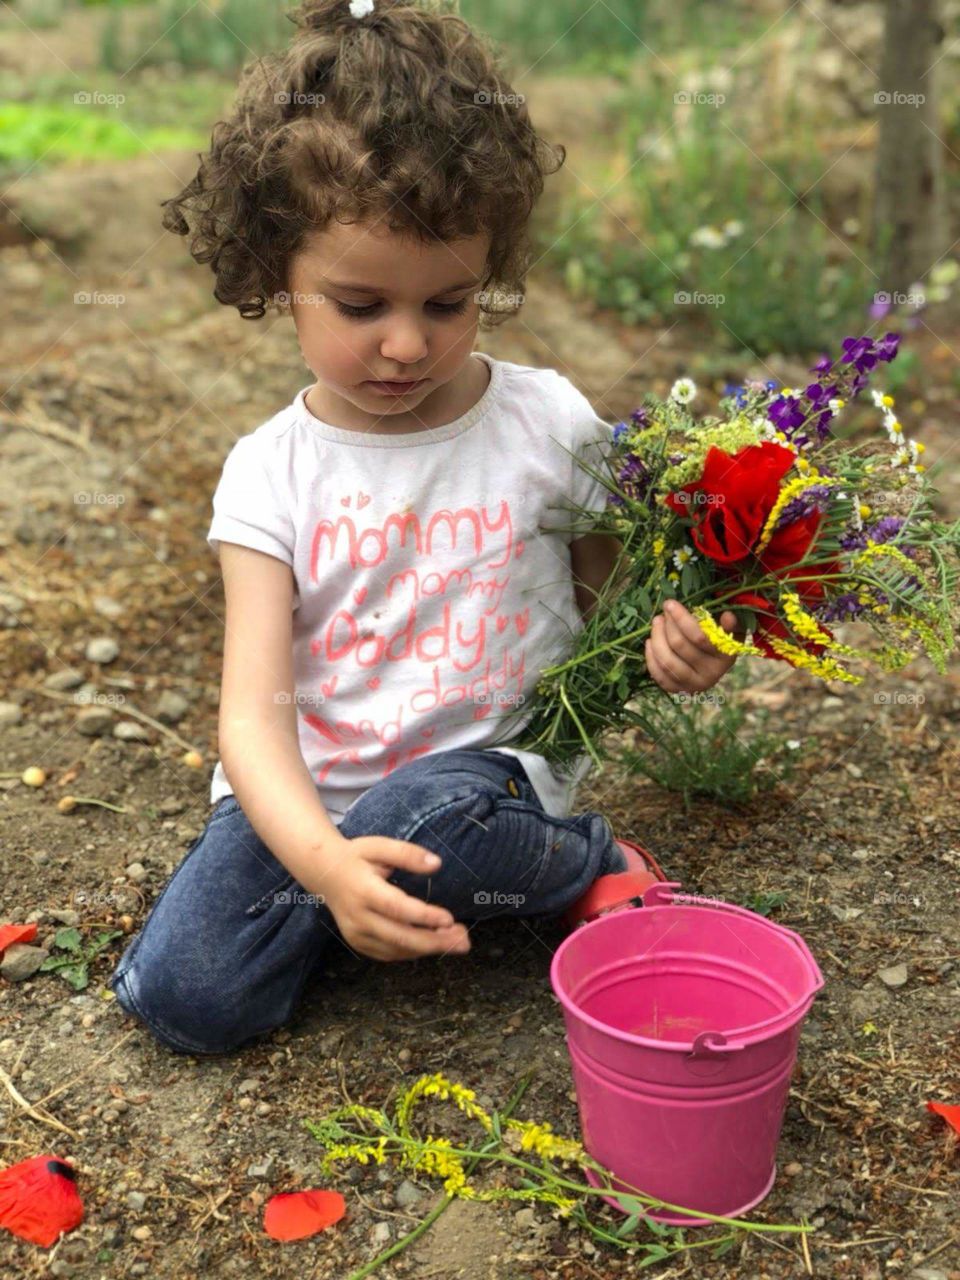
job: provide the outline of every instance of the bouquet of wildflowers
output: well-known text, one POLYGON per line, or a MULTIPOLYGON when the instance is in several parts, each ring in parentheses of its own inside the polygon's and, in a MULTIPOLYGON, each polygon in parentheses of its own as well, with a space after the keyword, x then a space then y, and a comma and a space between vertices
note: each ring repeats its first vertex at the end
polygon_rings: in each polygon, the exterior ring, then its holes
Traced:
POLYGON ((921 445, 906 436, 889 394, 870 392, 882 423, 874 438, 855 444, 838 437, 836 427, 845 408, 864 390, 876 365, 895 359, 900 335, 889 332, 883 339, 847 338, 836 361, 825 356, 810 369, 817 378, 803 389, 779 388, 771 380, 727 388, 717 416, 695 417, 691 407, 698 389, 688 377, 677 380, 666 400, 651 395, 616 429, 601 470, 577 460, 609 490, 605 511, 576 533, 610 533, 622 544, 619 560, 569 659, 542 671, 535 697, 522 709, 528 723, 511 744, 543 753, 561 767, 585 750, 599 763, 597 740, 607 731, 645 722, 628 703, 659 688, 646 668, 644 654, 653 619, 672 596, 695 615, 705 633, 720 651, 786 662, 821 679, 858 683, 864 678, 850 667, 872 663, 885 672, 898 670, 923 651, 942 674, 954 640, 960 521, 947 525, 935 516, 921 445), (841 642, 834 633, 836 623, 865 622, 879 642, 869 650, 841 642), (715 618, 727 608, 736 615, 743 640, 722 629, 715 618))

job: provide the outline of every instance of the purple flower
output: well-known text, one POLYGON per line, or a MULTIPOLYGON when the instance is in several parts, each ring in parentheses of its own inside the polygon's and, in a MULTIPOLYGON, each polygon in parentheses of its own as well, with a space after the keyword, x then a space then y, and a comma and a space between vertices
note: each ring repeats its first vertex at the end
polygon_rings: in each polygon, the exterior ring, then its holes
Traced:
POLYGON ((891 310, 891 303, 888 294, 885 298, 876 300, 872 303, 868 309, 868 313, 872 319, 881 319, 891 310))
POLYGON ((818 619, 825 622, 842 622, 858 617, 868 606, 861 604, 855 591, 840 595, 831 603, 818 606, 813 611, 818 619))
POLYGON ((825 353, 810 369, 811 372, 829 373, 833 368, 833 361, 825 353))
POLYGON ((878 360, 889 362, 897 356, 901 335, 890 332, 885 335, 877 344, 876 349, 878 360))
POLYGON ((612 433, 614 442, 618 442, 629 429, 625 422, 619 422, 613 429, 613 433, 612 433))
POLYGON ((813 485, 786 504, 777 521, 775 531, 810 514, 815 510, 822 511, 831 497, 831 487, 826 485, 813 485))
POLYGON ((805 417, 798 400, 788 397, 778 397, 770 406, 768 410, 768 418, 774 422, 778 429, 789 435, 792 430, 803 425, 805 417))
POLYGON ((645 427, 648 423, 648 410, 644 407, 640 407, 631 412, 630 419, 636 427, 645 427))

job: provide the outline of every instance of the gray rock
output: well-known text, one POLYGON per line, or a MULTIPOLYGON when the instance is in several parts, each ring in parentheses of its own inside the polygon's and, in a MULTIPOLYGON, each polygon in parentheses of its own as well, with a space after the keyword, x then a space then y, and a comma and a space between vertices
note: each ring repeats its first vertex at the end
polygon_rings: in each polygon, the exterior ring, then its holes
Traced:
POLYGON ((93 607, 98 613, 107 618, 113 620, 120 616, 124 611, 123 605, 110 597, 102 595, 98 595, 93 597, 92 603, 93 607))
POLYGON ((374 1227, 372 1231, 372 1238, 375 1244, 380 1245, 384 1245, 389 1242, 391 1235, 391 1228, 389 1224, 385 1222, 379 1222, 374 1227))
POLYGON ((138 1212, 143 1210, 145 1206, 147 1198, 144 1193, 137 1191, 129 1191, 126 1198, 128 1205, 133 1209, 138 1212))
POLYGON ((524 1230, 530 1230, 534 1228, 536 1224, 536 1216, 532 1208, 527 1207, 517 1211, 514 1215, 514 1221, 519 1229, 524 1230))
POLYGON ((20 981, 30 978, 39 970, 40 966, 48 957, 50 953, 44 948, 21 943, 8 946, 0 963, 0 975, 10 981, 20 981))
POLYGON ((411 1208, 422 1198, 423 1192, 407 1179, 404 1179, 395 1190, 394 1197, 397 1205, 403 1209, 411 1208))
POLYGON ((256 1179, 268 1179, 271 1173, 274 1161, 274 1157, 271 1155, 261 1162, 257 1163, 251 1163, 247 1168, 247 1176, 256 1179))
POLYGON ((155 718, 166 724, 176 724, 186 715, 190 708, 189 702, 181 695, 171 690, 164 690, 156 704, 155 718))
POLYGON ((948 1280, 948 1276, 946 1272, 939 1268, 928 1268, 924 1267, 913 1271, 909 1273, 908 1280, 948 1280))
POLYGON ((20 723, 23 718, 23 712, 22 707, 18 704, 4 701, 0 703, 0 728, 6 727, 20 723))
POLYGON ((113 714, 108 708, 98 706, 89 708, 80 712, 75 723, 78 731, 86 736, 102 736, 110 731, 113 723, 113 714))
POLYGON ((78 670, 67 668, 51 674, 44 682, 45 687, 54 691, 67 691, 76 688, 84 683, 84 676, 78 670))
POLYGON ((902 963, 894 966, 878 970, 877 975, 886 986, 893 988, 897 988, 902 986, 908 981, 908 973, 907 966, 902 963))
POLYGON ((125 872, 128 878, 138 883, 144 880, 148 874, 147 870, 141 862, 134 862, 125 867, 125 872))
POLYGON ((126 741, 148 741, 152 738, 148 727, 134 720, 126 719, 115 724, 113 728, 113 736, 118 739, 126 741))
POLYGON ((80 913, 73 909, 51 909, 48 914, 53 920, 67 926, 74 927, 80 924, 80 913))
POLYGON ((241 1081, 237 1088, 237 1093, 241 1095, 250 1094, 256 1092, 260 1086, 260 1079, 251 1077, 241 1081))
POLYGON ((91 639, 87 644, 84 653, 87 660, 101 665, 108 664, 116 659, 119 654, 119 644, 111 637, 102 636, 91 639))

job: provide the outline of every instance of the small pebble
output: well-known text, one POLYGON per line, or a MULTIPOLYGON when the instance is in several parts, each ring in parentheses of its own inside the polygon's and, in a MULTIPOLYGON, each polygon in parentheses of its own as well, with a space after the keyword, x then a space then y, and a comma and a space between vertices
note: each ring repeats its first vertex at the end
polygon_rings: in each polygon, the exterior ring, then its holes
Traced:
POLYGON ((133 1238, 139 1241, 145 1241, 151 1238, 152 1234, 152 1230, 149 1225, 144 1224, 134 1228, 130 1233, 133 1238))
POLYGON ((803 1167, 800 1163, 793 1161, 785 1165, 783 1171, 786 1176, 793 1177, 798 1175, 803 1172, 803 1167))
POLYGON ((906 964, 900 964, 890 967, 878 970, 877 975, 884 984, 889 987, 896 988, 903 986, 908 981, 908 972, 906 964))
POLYGON ((144 880, 148 873, 146 869, 141 862, 134 862, 125 867, 125 872, 127 877, 135 882, 140 882, 144 880))
POLYGON ((142 1192, 136 1191, 130 1191, 127 1195, 126 1199, 129 1206, 137 1212, 142 1211, 146 1203, 146 1197, 142 1192))
POLYGON ((115 660, 119 653, 119 647, 116 641, 110 637, 97 637, 89 640, 83 653, 87 660, 99 664, 107 664, 115 660))
POLYGON ((12 726, 20 723, 23 718, 23 709, 19 704, 8 702, 0 702, 0 728, 12 726))
POLYGON ((243 1096, 238 1099, 238 1107, 247 1110, 254 1108, 254 1100, 248 1096, 243 1096))
POLYGON ((241 1095, 252 1093, 257 1091, 260 1086, 260 1079, 251 1077, 243 1080, 237 1087, 237 1093, 241 1095))
POLYGON ((272 1110, 272 1104, 262 1101, 255 1106, 255 1114, 261 1118, 270 1114, 272 1110))
POLYGON ((390 1240, 391 1234, 391 1228, 389 1223, 381 1222, 375 1225, 372 1232, 372 1237, 375 1244, 384 1245, 390 1240))
POLYGON ((398 1056, 399 1061, 404 1063, 409 1062, 412 1056, 411 1051, 405 1048, 399 1051, 398 1056))

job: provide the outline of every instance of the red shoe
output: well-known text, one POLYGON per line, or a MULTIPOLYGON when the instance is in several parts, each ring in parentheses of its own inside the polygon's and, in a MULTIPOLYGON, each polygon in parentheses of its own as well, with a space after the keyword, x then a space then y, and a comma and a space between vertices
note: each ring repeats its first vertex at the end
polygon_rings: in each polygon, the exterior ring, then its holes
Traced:
POLYGON ((571 930, 584 923, 610 911, 629 905, 643 905, 639 900, 646 889, 658 881, 665 882, 668 878, 650 852, 641 846, 622 840, 616 840, 617 845, 627 860, 627 868, 624 872, 606 874, 596 878, 582 896, 565 911, 563 918, 571 930))

